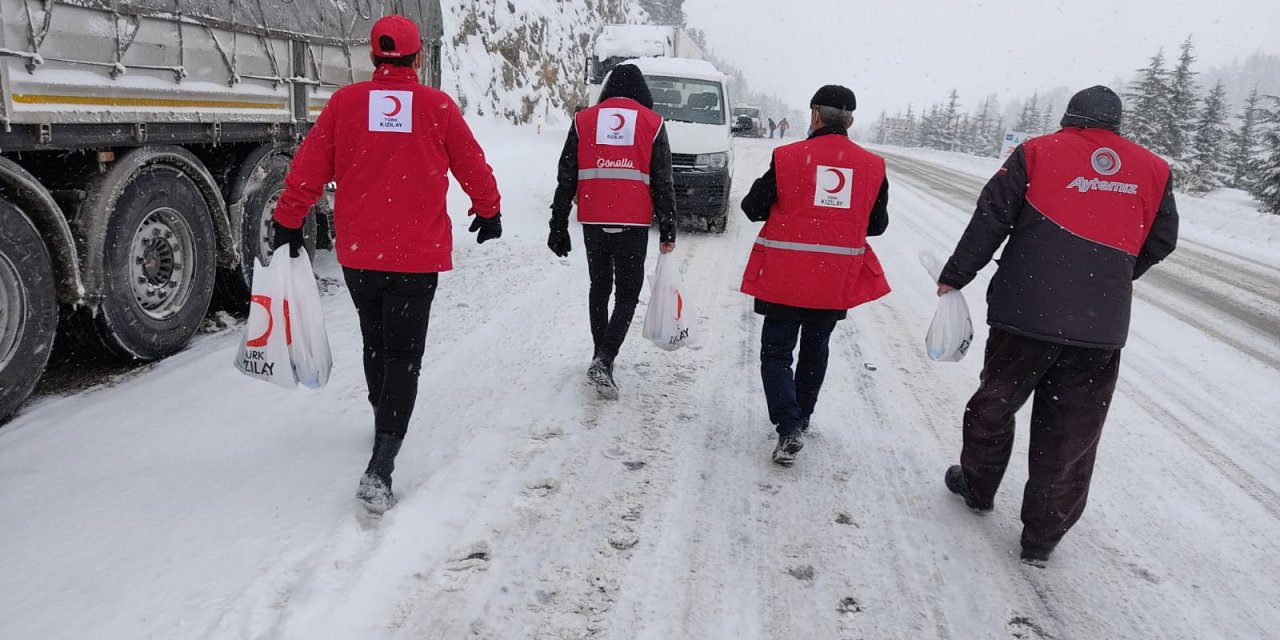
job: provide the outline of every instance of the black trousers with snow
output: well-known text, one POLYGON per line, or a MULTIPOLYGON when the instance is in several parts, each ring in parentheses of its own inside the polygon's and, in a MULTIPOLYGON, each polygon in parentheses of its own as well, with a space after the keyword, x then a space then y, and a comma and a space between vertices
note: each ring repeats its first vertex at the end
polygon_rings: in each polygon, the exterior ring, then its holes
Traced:
POLYGON ((644 278, 644 266, 649 238, 649 227, 609 228, 586 223, 583 227, 590 281, 589 300, 590 326, 595 349, 594 357, 601 357, 611 364, 620 351, 636 309, 644 278), (614 308, 610 314, 608 301, 614 295, 614 308))
POLYGON ((763 323, 760 355, 762 380, 770 419, 780 436, 798 433, 814 411, 827 369, 830 337, 836 325, 835 319, 818 319, 804 320, 766 315, 763 323), (793 370, 792 365, 797 342, 800 347, 798 360, 793 370))
POLYGON ((1010 460, 1013 444, 1016 413, 1034 393, 1030 432, 1029 477, 1024 490, 1021 517, 1024 525, 1022 545, 1051 551, 1084 513, 1098 444, 1118 378, 1121 351, 1067 346, 1020 336, 992 328, 988 339, 980 386, 966 407, 963 422, 963 448, 960 461, 968 482, 979 500, 991 505, 1010 460))
POLYGON ((432 303, 438 283, 438 273, 400 273, 344 268, 345 281, 358 313, 363 341, 363 358, 369 401, 375 411, 375 429, 378 434, 388 434, 403 440, 416 402, 418 383, 432 303))

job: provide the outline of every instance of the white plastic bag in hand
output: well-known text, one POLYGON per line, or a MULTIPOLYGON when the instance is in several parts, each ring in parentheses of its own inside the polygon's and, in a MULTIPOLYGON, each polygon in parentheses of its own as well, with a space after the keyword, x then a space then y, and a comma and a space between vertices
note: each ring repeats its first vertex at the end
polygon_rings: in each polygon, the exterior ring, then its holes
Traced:
POLYGON ((695 315, 685 299, 681 274, 672 254, 659 254, 654 274, 650 278, 651 293, 641 335, 664 350, 673 351, 692 343, 695 338, 695 315))
POLYGON ((248 376, 273 383, 286 388, 295 388, 296 382, 291 363, 288 344, 291 331, 287 310, 289 258, 288 246, 284 245, 276 251, 269 266, 256 261, 251 289, 251 300, 249 317, 234 362, 237 369, 248 376))
MULTIPOLYGON (((954 362, 959 361, 965 356, 973 340, 974 331, 967 303, 960 290, 952 290, 939 297, 939 303, 926 337, 926 347, 928 356, 933 360, 954 362)), ((936 284, 941 275, 942 265, 935 255, 927 251, 920 254, 920 260, 936 284)))
POLYGON ((303 250, 297 258, 289 258, 286 253, 282 258, 286 258, 289 266, 287 299, 289 324, 292 338, 289 348, 295 379, 300 383, 311 388, 324 387, 329 378, 332 366, 332 358, 325 325, 321 300, 308 254, 303 250))

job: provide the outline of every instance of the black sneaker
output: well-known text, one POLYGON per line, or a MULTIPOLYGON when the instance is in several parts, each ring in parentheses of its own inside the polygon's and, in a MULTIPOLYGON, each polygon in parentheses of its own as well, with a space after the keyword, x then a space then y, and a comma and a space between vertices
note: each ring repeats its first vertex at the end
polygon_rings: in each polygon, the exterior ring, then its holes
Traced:
POLYGON ((958 465, 953 465, 945 473, 945 484, 951 492, 962 497, 969 508, 976 513, 986 513, 992 511, 993 504, 980 502, 965 478, 962 467, 958 465))
POLYGON ((801 419, 800 432, 803 434, 807 434, 810 429, 810 417, 806 416, 801 419))
POLYGON ((785 466, 789 466, 794 463, 797 454, 803 447, 803 440, 801 434, 798 432, 794 434, 780 435, 772 457, 773 462, 785 466))
POLYGON ((381 514, 396 504, 396 498, 392 491, 392 474, 394 470, 394 463, 402 444, 402 439, 389 434, 376 434, 372 455, 366 470, 361 478, 356 497, 361 501, 367 510, 373 513, 381 514))
POLYGON ((1021 561, 1026 564, 1040 568, 1044 568, 1046 565, 1052 552, 1050 549, 1044 549, 1032 546, 1023 545, 1021 553, 1021 561))
POLYGON ((592 362, 587 373, 588 380, 595 388, 598 394, 603 398, 615 401, 619 396, 618 389, 612 377, 612 365, 602 358, 596 357, 592 362))

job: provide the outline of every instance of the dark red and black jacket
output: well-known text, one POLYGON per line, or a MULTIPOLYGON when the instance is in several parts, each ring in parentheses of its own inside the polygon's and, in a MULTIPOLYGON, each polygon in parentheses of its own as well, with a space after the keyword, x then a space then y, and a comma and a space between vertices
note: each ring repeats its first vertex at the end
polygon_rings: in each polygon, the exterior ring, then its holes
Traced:
POLYGON ((1008 239, 987 293, 989 326, 1022 336, 1073 346, 1118 349, 1126 343, 1130 319, 1133 281, 1173 251, 1176 243, 1178 220, 1169 166, 1153 153, 1111 131, 1098 128, 1070 128, 1032 139, 1018 147, 981 193, 974 216, 943 271, 940 282, 960 289, 969 283, 1008 239))

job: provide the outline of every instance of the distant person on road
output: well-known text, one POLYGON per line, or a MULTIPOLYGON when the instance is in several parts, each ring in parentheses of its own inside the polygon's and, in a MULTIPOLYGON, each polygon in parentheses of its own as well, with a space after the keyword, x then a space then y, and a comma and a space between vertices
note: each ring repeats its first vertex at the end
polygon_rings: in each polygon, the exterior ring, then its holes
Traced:
POLYGON ((1022 499, 1022 560, 1041 566, 1084 511, 1099 439, 1118 378, 1120 353, 1128 335, 1133 281, 1174 251, 1179 226, 1169 165, 1156 155, 1118 135, 1123 103, 1110 88, 1095 85, 1072 96, 1057 133, 1034 138, 1018 146, 982 191, 973 217, 939 278, 938 295, 968 285, 1008 239, 987 293, 989 334, 980 385, 964 410, 962 463, 947 469, 945 485, 976 512, 989 512, 1012 452, 1016 413, 1034 393, 1030 432, 1029 476, 1022 499))
POLYGON ((786 118, 780 120, 777 126, 779 134, 779 139, 785 138, 786 132, 789 130, 790 126, 786 118))
POLYGON ((865 238, 883 234, 888 225, 888 189, 884 159, 861 148, 847 137, 857 100, 851 89, 829 84, 818 90, 811 100, 812 133, 808 139, 775 148, 769 170, 755 182, 740 206, 751 221, 766 221, 751 251, 741 286, 742 292, 755 297, 755 312, 764 316, 761 343, 761 375, 770 419, 779 437, 771 459, 790 466, 802 447, 827 369, 830 336, 849 309, 884 296, 890 291, 881 264, 865 238), (797 340, 801 348, 794 372, 792 366, 797 340))
POLYGON ((768 119, 769 134, 769 138, 773 140, 777 127, 777 123, 771 118, 768 119))
POLYGON ((381 512, 394 505, 391 474, 415 404, 429 318, 439 272, 451 270, 452 231, 445 204, 450 169, 472 201, 470 229, 481 243, 501 236, 500 197, 491 168, 455 102, 447 94, 419 83, 422 60, 420 30, 409 18, 391 14, 375 22, 371 35, 374 78, 336 91, 299 148, 274 214, 274 246, 289 244, 295 256, 303 245, 302 222, 328 182, 337 179, 334 219, 337 257, 360 321, 364 347, 364 370, 375 418, 375 436, 371 458, 356 495, 370 511, 381 512))
POLYGON ((553 203, 548 246, 557 256, 566 257, 570 253, 569 216, 576 197, 578 218, 582 225, 590 281, 589 316, 594 351, 586 376, 602 397, 616 400, 619 391, 613 376, 615 362, 635 312, 642 287, 650 226, 657 219, 661 254, 669 253, 675 248, 676 214, 670 148, 663 118, 653 110, 653 97, 638 66, 626 64, 615 67, 605 82, 597 104, 576 114, 562 151, 553 203), (609 313, 609 300, 617 285, 613 311, 609 313))

